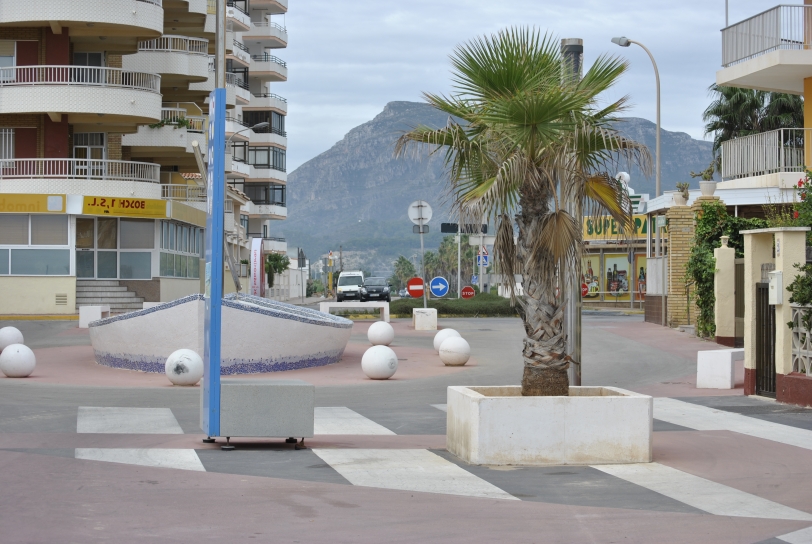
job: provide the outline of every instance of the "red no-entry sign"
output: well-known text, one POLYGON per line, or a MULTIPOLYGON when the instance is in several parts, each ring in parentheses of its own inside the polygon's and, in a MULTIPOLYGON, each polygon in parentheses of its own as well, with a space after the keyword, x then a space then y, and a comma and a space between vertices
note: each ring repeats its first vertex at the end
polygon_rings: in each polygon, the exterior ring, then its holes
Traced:
POLYGON ((467 286, 462 289, 461 294, 461 295, 463 299, 469 299, 474 297, 476 293, 472 286, 467 286))
POLYGON ((415 298, 419 298, 423 296, 424 288, 424 282, 422 278, 415 277, 407 281, 407 289, 411 297, 415 298))

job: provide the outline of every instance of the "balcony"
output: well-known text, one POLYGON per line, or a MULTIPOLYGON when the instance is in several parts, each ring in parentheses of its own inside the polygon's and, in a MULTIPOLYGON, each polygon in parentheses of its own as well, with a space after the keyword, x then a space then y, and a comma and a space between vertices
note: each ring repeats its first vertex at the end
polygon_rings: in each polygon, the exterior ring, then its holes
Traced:
POLYGON ((130 198, 160 198, 160 168, 158 164, 128 161, 77 159, 4 159, 0 164, 0 191, 8 193, 69 194, 130 198))
POLYGON ((226 88, 231 87, 234 89, 236 98, 240 103, 245 104, 249 103, 251 95, 248 83, 242 80, 240 77, 233 73, 227 71, 226 76, 226 88))
POLYGON ((805 158, 805 146, 807 142, 812 143, 812 129, 782 129, 742 137, 722 143, 722 177, 724 181, 719 184, 719 188, 779 187, 788 188, 795 185, 799 176, 804 170, 804 165, 811 162, 805 158))
POLYGON ((257 77, 263 81, 287 81, 287 65, 282 59, 266 53, 261 55, 252 55, 252 59, 250 71, 251 75, 257 77))
POLYGON ((288 106, 286 99, 278 95, 271 93, 265 93, 261 94, 253 94, 249 104, 243 107, 243 111, 250 111, 273 110, 286 115, 288 106))
POLYGON ((255 9, 261 9, 268 12, 270 14, 280 14, 288 12, 288 0, 251 0, 251 7, 255 9))
POLYGON ((171 184, 165 184, 160 186, 162 191, 161 198, 168 200, 187 202, 206 202, 207 198, 206 187, 204 186, 171 184))
POLYGON ((271 127, 264 128, 259 128, 248 132, 250 145, 264 146, 273 145, 282 148, 286 148, 287 142, 286 133, 275 130, 271 127))
POLYGON ((201 150, 205 155, 206 149, 206 118, 202 116, 189 116, 184 108, 163 107, 161 111, 161 122, 146 126, 139 126, 137 133, 124 135, 122 141, 122 145, 133 147, 133 157, 177 157, 179 153, 193 153, 192 140, 198 140, 201 144, 201 150))
POLYGON ((139 42, 139 52, 133 55, 124 55, 123 60, 123 69, 161 74, 163 87, 171 87, 183 85, 192 82, 201 82, 208 79, 209 54, 208 56, 209 41, 205 39, 167 35, 160 38, 139 42))
POLYGON ((266 20, 260 21, 252 21, 250 29, 241 34, 243 42, 249 41, 258 42, 269 48, 283 48, 287 47, 288 41, 288 34, 286 28, 274 22, 266 20))
POLYGON ((161 0, 83 0, 79 3, 75 0, 36 0, 34 1, 8 1, 0 2, 0 19, 5 27, 50 27, 67 28, 72 44, 99 44, 99 36, 105 37, 104 49, 124 53, 136 52, 138 40, 160 36, 163 32, 164 24, 164 12, 161 0))
POLYGON ((722 70, 717 73, 717 84, 770 91, 803 94, 803 79, 812 77, 812 6, 796 5, 779 5, 722 30, 722 70))
POLYGON ((235 160, 231 154, 226 153, 225 158, 225 173, 228 177, 235 178, 247 178, 250 176, 252 169, 251 165, 241 161, 235 160))
POLYGON ((99 122, 110 132, 133 132, 137 124, 153 123, 158 120, 156 116, 161 107, 161 75, 103 67, 64 66, 23 66, 0 69, 0 111, 7 114, 16 113, 49 113, 52 117, 64 114, 68 115, 68 122, 75 125, 89 125, 84 127, 74 127, 76 132, 97 131, 99 122))
POLYGON ((267 182, 279 184, 286 184, 287 180, 287 176, 286 172, 267 166, 261 166, 251 165, 251 169, 248 176, 251 182, 267 182))
POLYGON ((250 127, 243 121, 236 118, 227 116, 225 126, 225 136, 227 140, 230 139, 233 141, 249 141, 249 137, 250 131, 244 130, 250 127))
POLYGON ((252 202, 246 205, 244 210, 250 218, 262 220, 279 220, 286 219, 287 215, 287 210, 284 204, 271 204, 257 203, 252 201, 252 202))
POLYGON ((287 243, 285 238, 277 237, 263 236, 262 233, 247 233, 247 237, 251 239, 256 238, 261 238, 263 241, 263 247, 265 252, 286 253, 287 251, 287 243))
POLYGON ((248 14, 238 3, 233 0, 228 0, 227 2, 226 13, 227 21, 230 27, 229 29, 238 32, 249 30, 251 22, 248 14))
POLYGON ((235 39, 232 42, 232 46, 227 50, 226 58, 235 62, 247 68, 250 66, 251 56, 248 48, 239 41, 235 39))

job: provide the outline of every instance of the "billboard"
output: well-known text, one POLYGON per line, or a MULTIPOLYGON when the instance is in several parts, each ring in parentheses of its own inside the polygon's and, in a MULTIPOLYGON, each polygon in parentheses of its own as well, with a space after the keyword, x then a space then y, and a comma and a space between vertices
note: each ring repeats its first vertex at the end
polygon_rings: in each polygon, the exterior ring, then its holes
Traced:
POLYGON ((628 253, 618 253, 616 254, 604 254, 604 274, 606 290, 605 300, 624 301, 630 300, 630 291, 633 287, 633 281, 631 269, 631 265, 628 253))
MULTIPOLYGON (((603 216, 599 218, 589 217, 583 217, 583 237, 584 241, 594 241, 616 239, 625 241, 626 237, 620 230, 619 225, 615 219, 610 216, 603 216)), ((647 215, 633 215, 634 227, 634 233, 629 238, 633 240, 646 240, 650 228, 653 229, 655 220, 652 215, 651 221, 646 221, 647 215)), ((667 235, 667 227, 663 229, 663 233, 667 235)), ((656 232, 652 229, 652 233, 656 232)))
POLYGON ((599 299, 601 289, 600 266, 600 254, 592 254, 586 255, 582 258, 581 282, 581 293, 583 299, 599 299))

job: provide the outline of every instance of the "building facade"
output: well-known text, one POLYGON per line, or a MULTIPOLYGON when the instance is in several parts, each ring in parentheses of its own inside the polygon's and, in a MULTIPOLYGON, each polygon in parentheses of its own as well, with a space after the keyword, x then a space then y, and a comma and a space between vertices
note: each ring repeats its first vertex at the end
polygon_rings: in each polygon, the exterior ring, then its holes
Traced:
MULTIPOLYGON (((214 89, 215 0, 57 0, 24 3, 0 0, 0 314, 72 314, 83 304, 110 304, 114 312, 141 308, 143 301, 166 301, 200 291, 206 194, 193 152, 193 141, 206 153, 209 93, 214 89)), ((252 237, 261 237, 266 251, 287 251, 285 241, 273 237, 273 221, 285 218, 286 100, 272 91, 271 85, 287 80, 287 66, 272 52, 287 45, 287 32, 282 24, 288 0, 228 0, 226 12, 228 140, 227 159, 226 239, 235 263, 247 257, 252 237)))

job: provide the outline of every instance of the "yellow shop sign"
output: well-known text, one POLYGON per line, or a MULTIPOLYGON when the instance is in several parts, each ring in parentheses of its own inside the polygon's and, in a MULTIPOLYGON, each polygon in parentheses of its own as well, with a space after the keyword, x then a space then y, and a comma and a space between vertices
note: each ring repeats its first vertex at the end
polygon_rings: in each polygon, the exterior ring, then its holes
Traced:
POLYGON ((105 197, 83 196, 83 215, 90 215, 127 216, 149 218, 167 218, 167 201, 156 199, 130 198, 117 198, 105 197))
POLYGON ((0 213, 66 213, 65 195, 29 194, 17 194, 5 193, 0 195, 0 213))
MULTIPOLYGON (((615 238, 620 239, 626 238, 620 230, 619 225, 615 219, 610 216, 604 216, 599 218, 585 217, 583 221, 583 238, 585 241, 611 239, 615 238)), ((648 232, 648 228, 646 215, 633 215, 634 227, 634 234, 630 237, 633 239, 645 239, 648 232)))

